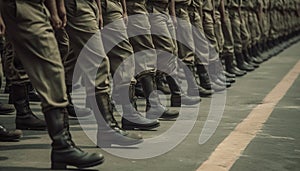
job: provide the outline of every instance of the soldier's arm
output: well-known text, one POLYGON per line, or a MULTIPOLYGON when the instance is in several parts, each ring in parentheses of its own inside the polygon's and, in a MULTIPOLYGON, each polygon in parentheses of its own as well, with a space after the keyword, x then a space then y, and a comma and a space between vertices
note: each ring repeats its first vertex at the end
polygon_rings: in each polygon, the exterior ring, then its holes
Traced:
POLYGON ((102 29, 103 29, 103 22, 102 13, 101 0, 96 0, 97 6, 98 6, 99 20, 99 28, 102 29))
POLYGON ((128 24, 128 17, 126 4, 126 0, 121 0, 121 2, 123 10, 123 18, 126 25, 128 24))
POLYGON ((177 26, 177 21, 175 9, 175 0, 169 0, 169 11, 172 18, 173 23, 176 28, 177 26))
POLYGON ((67 22, 67 18, 66 11, 65 7, 64 0, 56 0, 57 7, 58 13, 59 16, 62 22, 62 27, 65 27, 67 22))
POLYGON ((3 36, 5 32, 5 25, 1 15, 1 10, 0 13, 0 36, 3 36))
POLYGON ((56 0, 46 0, 45 3, 46 6, 50 12, 51 15, 50 18, 52 26, 56 29, 58 29, 62 27, 62 22, 60 18, 59 17, 57 9, 56 0))

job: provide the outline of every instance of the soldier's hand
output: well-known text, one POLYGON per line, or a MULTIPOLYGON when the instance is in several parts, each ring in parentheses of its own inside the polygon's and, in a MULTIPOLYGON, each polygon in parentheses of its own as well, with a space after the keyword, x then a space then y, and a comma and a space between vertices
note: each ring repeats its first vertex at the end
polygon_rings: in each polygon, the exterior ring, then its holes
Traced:
POLYGON ((4 35, 5 31, 5 27, 6 28, 3 20, 0 14, 0 34, 1 36, 4 35))
POLYGON ((177 29, 178 24, 177 17, 176 16, 172 16, 173 26, 174 24, 175 29, 177 29))
POLYGON ((102 15, 99 15, 99 29, 102 30, 103 28, 103 19, 102 15))
POLYGON ((51 21, 51 23, 54 29, 58 29, 62 28, 62 22, 59 16, 57 15, 51 15, 50 19, 51 21))
POLYGON ((58 8, 58 14, 62 23, 61 27, 64 28, 65 27, 67 23, 67 19, 66 10, 64 6, 62 5, 61 4, 58 8))
POLYGON ((125 25, 128 25, 128 16, 126 11, 123 15, 123 18, 125 25))

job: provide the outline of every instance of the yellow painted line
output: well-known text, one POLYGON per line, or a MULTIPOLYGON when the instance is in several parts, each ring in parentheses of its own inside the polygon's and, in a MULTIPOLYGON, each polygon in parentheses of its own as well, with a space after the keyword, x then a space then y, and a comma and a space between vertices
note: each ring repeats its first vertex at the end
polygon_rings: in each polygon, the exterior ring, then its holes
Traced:
POLYGON ((247 117, 239 124, 237 126, 218 146, 210 156, 196 171, 226 171, 230 169, 251 141, 257 134, 262 128, 264 124, 270 116, 278 102, 281 100, 297 78, 300 72, 300 59, 298 62, 289 72, 263 100, 263 103, 255 107, 247 117))

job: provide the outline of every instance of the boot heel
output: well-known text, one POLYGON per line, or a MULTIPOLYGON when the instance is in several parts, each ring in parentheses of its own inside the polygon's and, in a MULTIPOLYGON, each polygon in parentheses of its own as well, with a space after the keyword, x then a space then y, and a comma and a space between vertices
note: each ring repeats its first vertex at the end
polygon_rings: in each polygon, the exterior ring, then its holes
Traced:
POLYGON ((53 170, 63 170, 67 169, 67 165, 64 163, 52 163, 51 168, 53 170))

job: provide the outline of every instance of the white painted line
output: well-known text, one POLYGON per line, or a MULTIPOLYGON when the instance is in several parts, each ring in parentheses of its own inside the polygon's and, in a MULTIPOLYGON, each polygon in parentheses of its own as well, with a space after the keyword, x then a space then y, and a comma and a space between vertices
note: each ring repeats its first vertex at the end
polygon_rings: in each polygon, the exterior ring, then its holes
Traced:
POLYGON ((297 78, 300 72, 300 59, 298 62, 289 72, 263 100, 263 103, 255 107, 247 117, 221 142, 215 150, 210 156, 196 171, 226 171, 230 169, 246 148, 250 142, 254 139, 257 133, 262 129, 263 125, 267 120, 270 116, 278 102, 281 100, 297 78))

